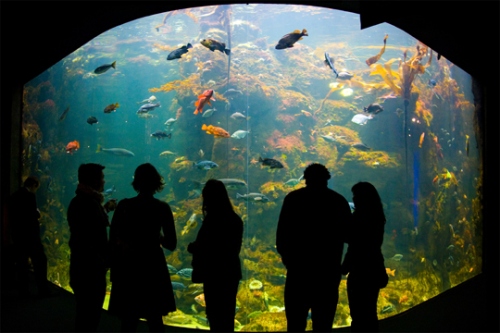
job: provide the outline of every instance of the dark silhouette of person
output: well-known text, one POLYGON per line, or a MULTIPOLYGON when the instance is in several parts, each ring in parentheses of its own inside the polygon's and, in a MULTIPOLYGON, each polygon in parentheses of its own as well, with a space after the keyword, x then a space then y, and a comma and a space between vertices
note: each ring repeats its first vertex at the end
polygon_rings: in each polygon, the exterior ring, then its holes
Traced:
POLYGON ((198 233, 195 241, 189 244, 187 250, 193 255, 192 264, 193 269, 192 278, 193 283, 203 283, 207 317, 211 331, 224 332, 234 331, 234 320, 236 308, 236 299, 239 282, 242 278, 241 265, 239 255, 242 243, 243 233, 243 221, 234 211, 224 184, 220 180, 210 179, 206 183, 202 191, 203 202, 202 207, 204 219, 198 233), (221 276, 221 266, 224 272, 221 276))
POLYGON ((80 332, 96 332, 99 325, 106 289, 106 276, 109 265, 109 255, 107 229, 109 225, 107 213, 115 208, 116 204, 113 198, 103 206, 104 198, 101 193, 104 188, 104 180, 103 165, 92 163, 79 165, 78 172, 78 184, 75 197, 70 202, 67 213, 67 218, 70 230, 69 246, 71 251, 70 262, 70 285, 74 293, 76 304, 75 331, 80 332))
POLYGON ((132 198, 123 199, 119 202, 111 222, 110 235, 111 262, 110 277, 112 284, 109 307, 109 313, 121 318, 121 332, 127 332, 136 331, 140 318, 146 319, 150 332, 164 332, 164 327, 162 317, 176 310, 176 304, 166 259, 162 247, 172 251, 177 247, 177 238, 173 214, 168 203, 155 198, 154 194, 163 190, 165 184, 163 178, 152 164, 146 163, 138 166, 135 171, 132 185, 138 195, 132 198))
POLYGON ((287 321, 287 330, 292 332, 305 331, 307 324, 307 317, 310 309, 313 328, 314 332, 327 332, 332 330, 339 294, 338 288, 341 280, 341 263, 346 229, 351 217, 351 212, 348 202, 342 195, 327 187, 328 180, 331 176, 326 167, 318 163, 312 163, 304 170, 305 187, 290 192, 285 197, 279 218, 276 237, 276 247, 287 270, 284 295, 285 309, 287 321))
POLYGON ((376 188, 369 182, 359 182, 352 187, 354 209, 352 222, 349 228, 347 239, 348 249, 342 264, 342 273, 347 276, 347 290, 351 319, 351 332, 378 332, 377 301, 380 289, 386 286, 388 282, 388 278, 384 264, 384 260, 381 250, 383 241, 384 227, 386 221, 381 200, 376 188))
POLYGON ((41 216, 37 207, 36 192, 40 186, 40 182, 36 176, 28 176, 24 182, 22 187, 11 195, 8 207, 8 215, 11 226, 12 238, 15 255, 17 278, 17 286, 20 296, 29 296, 30 267, 29 260, 31 259, 39 297, 47 297, 56 294, 50 289, 50 284, 47 279, 47 260, 41 240, 39 220, 41 216))

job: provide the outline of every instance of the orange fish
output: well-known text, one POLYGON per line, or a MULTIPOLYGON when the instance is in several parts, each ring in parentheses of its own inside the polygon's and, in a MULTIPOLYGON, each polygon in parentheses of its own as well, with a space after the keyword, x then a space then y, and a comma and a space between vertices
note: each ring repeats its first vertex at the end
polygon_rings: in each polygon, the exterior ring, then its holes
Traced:
POLYGON ((201 114, 203 112, 203 108, 205 104, 207 104, 211 106, 210 100, 215 101, 216 101, 212 96, 214 91, 211 89, 206 89, 202 94, 198 96, 198 100, 195 104, 196 108, 194 112, 195 115, 199 113, 201 114))
POLYGON ((104 112, 105 113, 117 112, 116 111, 116 109, 120 107, 119 103, 113 103, 115 104, 111 104, 105 107, 104 112))
POLYGON ((420 137, 419 144, 419 148, 421 148, 424 140, 425 135, 425 131, 424 133, 423 131, 420 137))
POLYGON ((395 274, 396 269, 391 270, 390 268, 386 268, 386 272, 389 276, 393 276, 394 278, 395 274))
POLYGON ((216 127, 212 125, 208 125, 203 124, 201 129, 204 131, 206 131, 207 134, 211 134, 215 136, 216 137, 221 137, 228 138, 231 136, 230 135, 227 131, 220 127, 216 127))
POLYGON ((204 293, 200 294, 193 299, 200 305, 204 307, 206 307, 206 305, 204 293))
POLYGON ((66 147, 66 152, 71 154, 75 151, 77 151, 80 147, 80 145, 78 141, 76 140, 73 141, 68 143, 66 147))
POLYGON ((439 175, 436 175, 433 180, 432 182, 435 183, 439 180, 439 175))

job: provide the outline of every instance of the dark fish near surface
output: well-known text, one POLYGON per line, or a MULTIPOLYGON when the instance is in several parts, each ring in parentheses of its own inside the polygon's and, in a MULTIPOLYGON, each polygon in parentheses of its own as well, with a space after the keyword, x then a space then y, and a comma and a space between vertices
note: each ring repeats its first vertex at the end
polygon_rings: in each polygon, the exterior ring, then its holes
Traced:
POLYGON ((213 39, 207 38, 208 39, 203 39, 200 43, 204 46, 209 49, 213 52, 216 50, 218 50, 228 55, 230 54, 230 49, 227 49, 225 43, 219 42, 213 39))
POLYGON ((138 109, 136 113, 146 113, 153 110, 158 107, 161 107, 160 103, 155 103, 157 104, 152 103, 148 103, 143 105, 138 109))
POLYGON ((99 152, 103 152, 114 155, 119 156, 121 156, 132 157, 136 155, 132 152, 128 150, 121 148, 103 148, 98 144, 96 152, 99 153, 99 152))
POLYGON ((167 60, 171 60, 181 58, 182 55, 188 52, 189 48, 192 48, 192 46, 189 42, 187 45, 183 45, 183 46, 173 51, 167 56, 167 60))
POLYGON ((63 112, 60 117, 59 120, 60 121, 64 120, 66 117, 66 116, 70 109, 70 106, 68 106, 63 112))
POLYGON ((119 103, 113 103, 115 104, 111 104, 105 107, 104 112, 105 113, 117 112, 116 111, 116 109, 120 107, 119 103))
POLYGON ((87 123, 91 125, 96 124, 94 123, 98 123, 98 121, 96 117, 92 116, 91 116, 87 118, 87 123))
POLYGON ((307 30, 303 28, 302 32, 299 30, 295 30, 291 33, 287 34, 280 39, 278 43, 275 47, 275 49, 284 49, 293 47, 295 42, 302 39, 302 36, 308 36, 307 30))
POLYGON ((376 103, 373 103, 368 106, 363 108, 365 113, 376 114, 377 114, 383 111, 384 110, 382 106, 381 105, 376 103))
POLYGON ((259 157, 259 162, 263 162, 261 163, 265 166, 270 166, 271 169, 278 168, 282 168, 284 167, 282 163, 274 159, 270 158, 265 158, 259 157))
POLYGON ((357 150, 368 151, 373 149, 369 147, 362 143, 355 143, 351 145, 354 148, 359 149, 357 150))
POLYGON ((197 163, 193 162, 193 166, 201 170, 210 170, 210 169, 218 167, 218 166, 215 162, 207 160, 205 160, 197 163))
POLYGON ((325 52, 325 64, 331 68, 336 76, 337 79, 339 75, 337 71, 334 66, 334 63, 333 58, 332 60, 327 52, 325 52))
POLYGON ((116 69, 116 61, 112 62, 114 63, 108 64, 107 64, 100 66, 94 70, 95 75, 96 74, 100 74, 104 73, 110 69, 111 67, 115 69, 116 69))
POLYGON ((153 133, 150 136, 154 137, 158 140, 168 138, 170 139, 171 137, 171 133, 168 133, 164 131, 157 131, 153 133))

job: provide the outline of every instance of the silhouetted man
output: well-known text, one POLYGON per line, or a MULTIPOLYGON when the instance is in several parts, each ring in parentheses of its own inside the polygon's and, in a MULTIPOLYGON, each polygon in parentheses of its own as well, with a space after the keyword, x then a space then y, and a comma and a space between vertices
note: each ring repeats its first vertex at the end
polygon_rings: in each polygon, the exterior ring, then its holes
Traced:
POLYGON ((279 218, 276 240, 277 249, 287 270, 284 299, 287 322, 287 330, 291 332, 305 331, 307 324, 307 317, 310 309, 314 332, 327 332, 332 330, 338 299, 338 288, 341 278, 341 262, 346 229, 351 217, 350 207, 347 201, 343 196, 327 187, 327 183, 330 178, 330 174, 325 166, 314 162, 304 170, 305 187, 291 192, 285 197, 279 218))

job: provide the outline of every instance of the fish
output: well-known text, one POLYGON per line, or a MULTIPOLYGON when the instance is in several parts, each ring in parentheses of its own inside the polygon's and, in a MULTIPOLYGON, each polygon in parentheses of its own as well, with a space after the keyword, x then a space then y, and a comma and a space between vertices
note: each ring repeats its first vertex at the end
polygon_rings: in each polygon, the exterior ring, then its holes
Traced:
POLYGON ((283 168, 284 167, 282 163, 274 159, 270 158, 265 158, 259 157, 259 162, 260 162, 265 166, 270 166, 270 169, 281 168, 283 168))
POLYGON ((355 206, 353 202, 348 202, 349 205, 351 210, 351 213, 355 210, 355 206))
POLYGON ((239 199, 243 199, 248 201, 252 200, 255 202, 268 202, 269 200, 269 198, 263 194, 261 193, 250 193, 242 195, 243 194, 236 193, 236 198, 239 199))
POLYGON ((102 74, 109 70, 111 67, 115 69, 116 69, 116 61, 112 62, 114 63, 108 64, 107 64, 97 67, 94 71, 95 74, 102 74))
POLYGON ((466 155, 469 156, 469 145, 470 139, 469 135, 465 135, 466 141, 466 146, 465 151, 466 149, 466 155))
POLYGON ((227 49, 225 43, 220 42, 210 38, 208 38, 200 41, 201 44, 212 51, 213 53, 215 50, 219 50, 219 51, 228 55, 230 54, 230 49, 227 49))
POLYGON ((365 61, 368 66, 370 66, 375 63, 380 59, 382 55, 385 51, 386 45, 386 41, 388 37, 388 35, 386 34, 383 41, 383 46, 380 52, 376 55, 371 57, 365 61))
POLYGON ((70 106, 68 106, 63 112, 59 118, 59 121, 63 121, 66 117, 66 116, 70 109, 70 106))
POLYGON ((114 103, 109 105, 104 108, 104 113, 107 113, 116 112, 116 109, 120 107, 119 103, 114 103))
POLYGON ((364 125, 368 122, 366 121, 373 119, 373 116, 371 115, 367 116, 362 114, 357 114, 350 120, 353 122, 360 125, 364 125))
POLYGON ((215 162, 207 160, 203 160, 203 161, 196 162, 198 163, 193 162, 193 166, 201 170, 210 170, 210 169, 218 167, 218 163, 217 165, 215 162))
POLYGON ((299 111, 305 116, 308 117, 312 117, 312 116, 311 112, 304 110, 299 111))
POLYGON ((211 105, 210 101, 217 101, 212 97, 214 92, 213 89, 208 89, 198 96, 198 100, 195 103, 196 108, 194 112, 195 115, 203 112, 203 108, 205 104, 211 105))
POLYGON ((181 277, 187 279, 191 279, 192 274, 193 270, 192 268, 184 268, 179 270, 178 270, 176 274, 181 277))
POLYGON ((183 284, 184 283, 179 282, 172 281, 171 283, 172 285, 173 290, 183 290, 188 288, 183 284))
POLYGON ((183 46, 175 50, 170 53, 169 54, 166 59, 167 60, 180 59, 183 54, 187 53, 192 46, 190 43, 187 43, 187 45, 183 45, 183 46))
POLYGON ((171 137, 171 133, 168 133, 164 131, 156 131, 149 136, 154 137, 158 140, 168 138, 170 139, 171 137))
POLYGON ((103 195, 106 196, 111 196, 112 194, 112 193, 116 192, 116 189, 114 185, 110 188, 109 188, 102 192, 103 195))
POLYGON ((432 79, 429 79, 428 84, 429 87, 433 87, 432 88, 436 86, 437 84, 436 80, 432 79))
POLYGON ((389 313, 394 311, 394 306, 391 304, 384 306, 381 311, 380 313, 383 314, 389 313))
POLYGON ((349 80, 355 75, 352 73, 347 71, 343 71, 339 73, 337 79, 342 80, 349 80))
POLYGON ((91 125, 96 124, 94 123, 98 123, 98 121, 96 117, 92 116, 91 116, 87 118, 87 123, 91 125))
POLYGON ((419 140, 419 148, 422 148, 423 140, 424 142, 425 132, 422 132, 422 133, 419 140))
POLYGON ((203 307, 206 307, 205 296, 203 292, 202 294, 200 294, 193 299, 197 302, 195 303, 197 303, 203 307))
POLYGON ((176 158, 174 161, 174 163, 181 163, 181 162, 186 160, 186 157, 184 156, 183 156, 176 158))
POLYGON ((392 276, 393 276, 394 278, 395 274, 396 269, 391 270, 390 268, 386 268, 386 271, 387 275, 392 276))
POLYGON ((399 118, 404 112, 402 109, 398 108, 397 108, 395 112, 396 113, 399 118))
POLYGON ((169 264, 167 264, 168 269, 169 273, 169 275, 173 275, 176 274, 178 270, 173 266, 169 264))
POLYGON ((189 219, 181 232, 181 235, 184 235, 188 233, 195 228, 196 228, 197 224, 198 224, 196 219, 197 215, 196 213, 193 213, 189 219))
POLYGON ((164 124, 165 125, 168 127, 172 126, 177 120, 178 119, 172 118, 168 119, 164 124))
POLYGON ((401 254, 396 254, 392 257, 388 259, 391 260, 400 261, 403 257, 403 255, 401 254))
POLYGON ((383 111, 384 110, 382 106, 381 105, 376 103, 373 103, 369 105, 368 106, 363 108, 364 112, 367 113, 371 114, 375 114, 375 115, 383 111))
POLYGON ((202 117, 206 117, 207 118, 213 115, 216 110, 217 112, 217 109, 215 108, 211 109, 209 109, 205 111, 202 115, 202 117))
POLYGON ((199 158, 203 158, 204 154, 204 152, 201 148, 198 152, 198 155, 201 157, 199 158))
POLYGON ((337 71, 334 66, 334 63, 333 58, 332 60, 327 52, 324 53, 325 59, 325 61, 324 61, 327 66, 332 69, 333 72, 336 76, 337 79, 339 75, 337 71))
POLYGON ((100 144, 98 144, 97 147, 96 153, 103 152, 113 155, 117 156, 121 156, 132 157, 136 155, 132 152, 128 150, 121 148, 102 148, 100 144))
POLYGON ((229 89, 225 92, 222 94, 226 97, 233 95, 241 95, 244 93, 240 90, 238 90, 230 88, 231 89, 229 89))
POLYGON ((160 103, 149 103, 141 106, 136 112, 137 113, 146 113, 154 110, 155 108, 160 107, 161 107, 160 103))
POLYGON ((245 138, 248 133, 250 133, 250 131, 240 130, 236 130, 231 136, 231 138, 240 139, 245 138))
POLYGON ((66 146, 66 152, 72 154, 80 148, 80 143, 76 140, 69 142, 66 146))
POLYGON ((231 136, 230 135, 227 131, 220 127, 218 127, 211 125, 206 126, 208 125, 203 124, 201 129, 204 131, 206 131, 207 134, 211 134, 215 136, 216 137, 228 138, 231 136))
POLYGON ((175 153, 167 150, 162 152, 158 155, 161 157, 171 155, 176 155, 176 153, 175 153))
POLYGON ((371 148, 360 142, 361 143, 355 143, 350 146, 354 148, 355 148, 359 150, 366 151, 372 150, 372 148, 371 148))
POLYGON ((136 103, 139 104, 151 103, 157 99, 153 94, 152 96, 147 99, 142 100, 144 101, 138 102, 136 103))
POLYGON ((302 32, 299 30, 295 30, 292 32, 283 36, 278 42, 278 43, 275 47, 275 49, 284 49, 293 47, 295 42, 302 39, 303 36, 308 36, 308 33, 306 29, 303 29, 302 32))
POLYGON ((332 136, 330 132, 329 134, 325 135, 320 135, 323 139, 329 142, 335 142, 338 140, 332 136))
MULTIPOLYGON (((247 187, 247 185, 245 181, 240 179, 228 178, 217 179, 220 181, 229 189, 237 189, 245 187, 247 187)), ((205 185, 205 183, 194 181, 195 186, 199 188, 200 187, 205 185)))
POLYGON ((247 117, 241 113, 240 112, 236 112, 234 113, 229 117, 236 120, 237 119, 247 119, 247 117))

